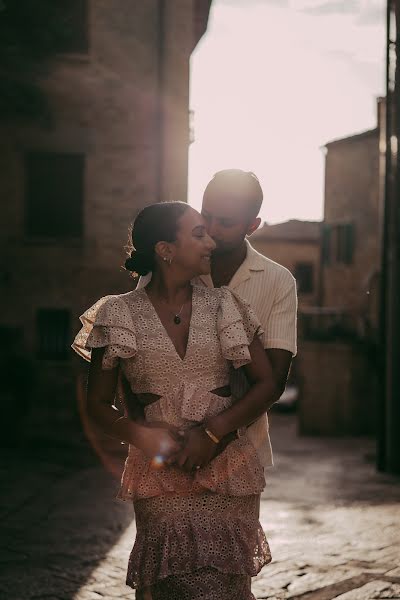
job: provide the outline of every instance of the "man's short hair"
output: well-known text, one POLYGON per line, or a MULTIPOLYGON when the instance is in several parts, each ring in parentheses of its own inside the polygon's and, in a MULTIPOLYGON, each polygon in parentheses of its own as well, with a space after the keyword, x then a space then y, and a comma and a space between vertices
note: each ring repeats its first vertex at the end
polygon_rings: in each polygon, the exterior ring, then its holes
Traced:
POLYGON ((257 177, 253 172, 249 172, 239 169, 227 169, 216 172, 206 187, 204 194, 204 198, 211 191, 223 191, 229 193, 229 190, 234 190, 237 194, 238 190, 243 190, 243 196, 248 203, 252 216, 256 217, 260 210, 263 200, 263 192, 259 181, 257 177))

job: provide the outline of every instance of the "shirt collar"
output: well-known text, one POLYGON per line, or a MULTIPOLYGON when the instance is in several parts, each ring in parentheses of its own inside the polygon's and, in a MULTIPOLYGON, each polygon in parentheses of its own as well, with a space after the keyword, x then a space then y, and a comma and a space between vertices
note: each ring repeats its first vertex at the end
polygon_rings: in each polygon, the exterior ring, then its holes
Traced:
POLYGON ((255 249, 250 243, 246 237, 245 241, 247 248, 247 253, 246 258, 239 269, 248 261, 250 271, 264 271, 266 263, 265 257, 257 251, 255 249))

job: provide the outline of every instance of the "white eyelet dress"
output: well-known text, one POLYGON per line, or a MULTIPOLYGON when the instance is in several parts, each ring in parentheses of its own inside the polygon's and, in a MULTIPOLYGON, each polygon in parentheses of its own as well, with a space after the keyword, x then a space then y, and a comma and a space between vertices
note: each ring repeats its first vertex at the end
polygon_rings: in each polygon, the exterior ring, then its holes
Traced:
MULTIPOLYGON (((127 584, 139 590, 151 590, 152 600, 249 600, 254 598, 250 589, 250 577, 256 575, 271 559, 268 544, 258 519, 260 494, 265 485, 264 473, 255 449, 243 428, 235 440, 207 466, 193 473, 187 473, 174 466, 159 467, 134 446, 130 446, 118 497, 124 500, 133 500, 137 524, 137 534, 128 565, 127 584)), ((81 316, 82 328, 74 340, 73 348, 89 361, 92 347, 105 347, 103 369, 120 368, 135 394, 154 394, 160 398, 144 407, 146 421, 162 421, 184 429, 224 410, 234 402, 234 398, 218 396, 211 391, 229 385, 230 368, 239 368, 250 361, 249 345, 255 336, 261 333, 258 320, 248 305, 226 287, 212 289, 194 285, 192 299, 192 313, 186 355, 181 359, 143 288, 121 295, 102 298, 81 316)))

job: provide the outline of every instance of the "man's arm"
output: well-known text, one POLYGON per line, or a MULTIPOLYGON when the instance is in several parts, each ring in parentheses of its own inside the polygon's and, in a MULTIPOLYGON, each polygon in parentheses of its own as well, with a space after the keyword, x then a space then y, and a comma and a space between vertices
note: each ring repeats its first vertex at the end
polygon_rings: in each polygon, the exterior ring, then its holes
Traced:
POLYGON ((292 360, 292 353, 286 350, 269 348, 265 350, 271 364, 275 381, 275 385, 280 397, 284 392, 288 377, 292 360))
MULTIPOLYGON (((297 323, 297 299, 296 282, 293 276, 285 269, 282 273, 281 287, 277 294, 273 307, 266 323, 262 323, 265 333, 264 345, 267 356, 271 365, 274 378, 275 387, 277 391, 277 401, 284 392, 290 369, 293 356, 296 354, 297 348, 296 340, 297 334, 296 321, 297 323)), ((230 434, 222 440, 216 449, 216 455, 223 451, 230 442, 236 439, 236 434, 230 434)))
POLYGON ((281 396, 284 391, 288 377, 292 359, 295 355, 297 350, 297 299, 296 282, 293 276, 285 269, 281 274, 280 285, 271 311, 266 322, 262 323, 265 332, 264 347, 271 364, 275 380, 276 388, 281 396))
MULTIPOLYGON (((289 373, 292 360, 293 357, 292 352, 280 349, 271 349, 267 348, 265 351, 271 365, 275 382, 275 387, 277 391, 277 401, 284 392, 289 373)), ((215 457, 223 451, 233 440, 237 439, 237 433, 233 432, 224 437, 217 446, 215 450, 215 457)))

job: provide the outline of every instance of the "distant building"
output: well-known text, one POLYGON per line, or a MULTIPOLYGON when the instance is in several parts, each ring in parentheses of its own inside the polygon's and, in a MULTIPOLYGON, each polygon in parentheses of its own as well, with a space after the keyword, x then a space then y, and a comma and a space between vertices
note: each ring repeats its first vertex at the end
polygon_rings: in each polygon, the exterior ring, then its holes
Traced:
POLYGON ((290 270, 296 279, 300 306, 314 305, 318 303, 320 267, 321 222, 292 220, 274 225, 265 224, 252 235, 250 239, 251 243, 259 252, 290 270))
POLYGON ((367 326, 377 330, 378 309, 377 311, 378 279, 380 267, 380 234, 382 226, 382 215, 379 190, 380 181, 379 176, 380 161, 379 140, 379 130, 377 128, 326 144, 325 197, 322 264, 322 306, 333 307, 346 311, 353 320, 353 325, 358 332, 363 335, 367 326))
POLYGON ((211 0, 162 0, 158 2, 136 2, 73 0, 60 4, 59 11, 73 9, 75 34, 42 82, 52 110, 52 124, 7 122, 0 125, 0 153, 2 165, 0 192, 2 211, 0 234, 0 275, 1 293, 0 336, 20 340, 20 349, 33 363, 38 389, 35 411, 42 406, 56 415, 68 411, 67 399, 75 396, 74 362, 68 346, 79 326, 78 315, 99 296, 126 291, 131 287, 131 280, 121 268, 129 226, 139 208, 156 201, 186 200, 189 133, 189 61, 191 53, 206 29, 211 0))
POLYGON ((302 387, 300 406, 300 429, 305 433, 340 434, 376 432, 377 363, 377 348, 379 321, 379 311, 382 215, 382 145, 380 141, 380 128, 383 103, 378 102, 378 128, 327 143, 325 147, 325 200, 321 250, 321 287, 317 306, 302 307, 299 316, 299 329, 301 337, 298 365, 302 387))

